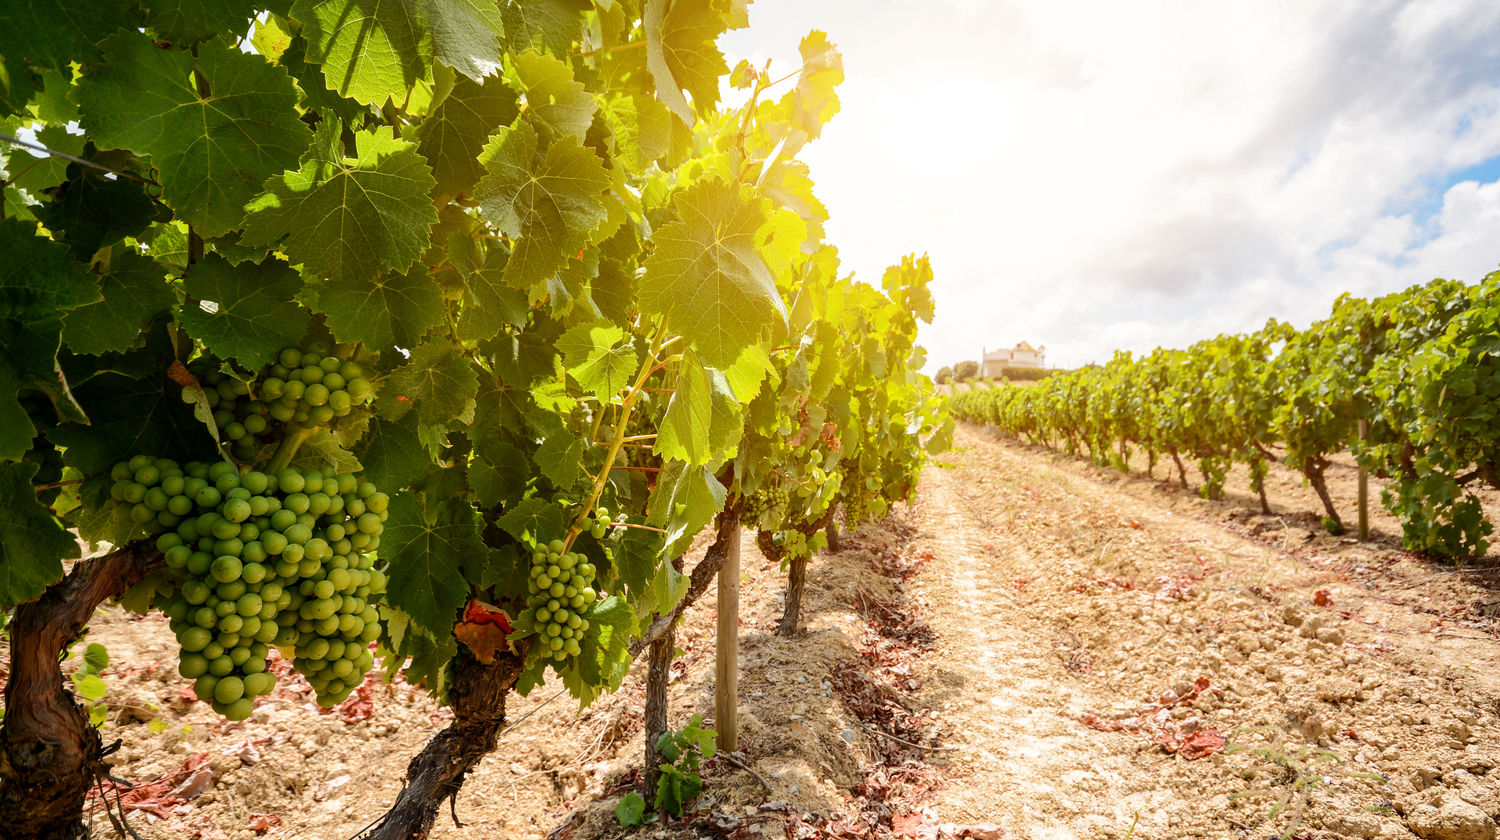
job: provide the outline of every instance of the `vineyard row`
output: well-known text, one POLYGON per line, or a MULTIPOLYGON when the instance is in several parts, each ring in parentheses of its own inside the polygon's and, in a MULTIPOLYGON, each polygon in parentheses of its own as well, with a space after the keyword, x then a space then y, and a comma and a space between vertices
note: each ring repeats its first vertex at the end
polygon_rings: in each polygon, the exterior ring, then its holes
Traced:
POLYGON ((1329 316, 1301 330, 1273 320, 1254 333, 1221 335, 1182 349, 1160 349, 1140 357, 1119 351, 1110 362, 1050 377, 1033 387, 1005 386, 959 393, 948 400, 955 417, 993 425, 1006 435, 1088 456, 1097 463, 1127 470, 1132 451, 1144 452, 1150 473, 1163 458, 1171 458, 1181 484, 1188 484, 1184 459, 1197 462, 1204 497, 1219 498, 1230 467, 1243 463, 1267 513, 1264 481, 1269 463, 1280 459, 1303 474, 1325 505, 1325 527, 1336 533, 1343 529, 1343 517, 1328 493, 1325 474, 1337 454, 1350 450, 1362 468, 1389 480, 1382 494, 1384 506, 1400 520, 1407 548, 1448 556, 1484 555, 1494 528, 1474 490, 1484 484, 1500 489, 1500 275, 1497 271, 1475 285, 1440 279, 1368 301, 1345 294, 1336 301, 1329 316))

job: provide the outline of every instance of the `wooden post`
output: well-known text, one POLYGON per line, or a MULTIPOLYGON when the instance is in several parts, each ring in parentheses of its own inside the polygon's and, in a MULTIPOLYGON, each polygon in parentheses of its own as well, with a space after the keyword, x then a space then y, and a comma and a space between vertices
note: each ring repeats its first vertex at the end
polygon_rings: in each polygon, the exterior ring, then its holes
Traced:
POLYGON ((717 746, 720 751, 733 751, 737 749, 737 669, 740 569, 740 535, 737 528, 718 573, 715 687, 715 727, 717 734, 717 746))
MULTIPOLYGON (((1360 541, 1368 541, 1369 537, 1368 504, 1368 474, 1362 462, 1359 467, 1357 483, 1358 497, 1358 537, 1360 541)), ((1368 435, 1368 420, 1360 418, 1358 428, 1358 434, 1361 441, 1366 440, 1368 435)))

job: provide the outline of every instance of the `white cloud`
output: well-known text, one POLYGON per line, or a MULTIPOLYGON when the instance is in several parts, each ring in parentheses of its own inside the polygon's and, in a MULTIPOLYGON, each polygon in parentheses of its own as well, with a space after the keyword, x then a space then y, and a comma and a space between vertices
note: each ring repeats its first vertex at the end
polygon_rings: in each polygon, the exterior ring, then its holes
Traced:
POLYGON ((1229 4, 1182 2, 898 3, 887 0, 765 0, 751 7, 751 28, 721 42, 733 59, 748 57, 790 68, 798 39, 810 28, 824 28, 845 53, 843 111, 804 154, 833 217, 826 228, 849 268, 870 279, 905 253, 928 251, 934 263, 938 320, 922 336, 934 368, 1022 338, 1049 346, 1049 361, 1063 366, 1108 358, 1114 349, 1186 344, 1226 329, 1254 328, 1270 316, 1301 323, 1320 317, 1339 292, 1381 293, 1440 275, 1475 280, 1500 260, 1500 187, 1469 182, 1449 186, 1452 174, 1500 154, 1500 5, 1474 0, 1229 4))

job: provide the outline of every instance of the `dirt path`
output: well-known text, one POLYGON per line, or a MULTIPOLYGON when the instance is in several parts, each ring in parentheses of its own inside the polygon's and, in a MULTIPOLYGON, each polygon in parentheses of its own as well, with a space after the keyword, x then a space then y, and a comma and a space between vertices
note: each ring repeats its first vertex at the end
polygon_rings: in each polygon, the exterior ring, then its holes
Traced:
POLYGON ((1150 483, 1111 480, 1073 461, 999 442, 987 433, 961 428, 951 467, 926 473, 913 550, 932 554, 914 592, 939 640, 927 668, 926 702, 939 709, 952 743, 961 744, 931 810, 938 821, 993 821, 1019 837, 1409 837, 1490 840, 1500 813, 1500 679, 1500 644, 1482 634, 1433 634, 1431 615, 1351 581, 1336 563, 1237 531, 1199 506, 1166 504, 1150 483))

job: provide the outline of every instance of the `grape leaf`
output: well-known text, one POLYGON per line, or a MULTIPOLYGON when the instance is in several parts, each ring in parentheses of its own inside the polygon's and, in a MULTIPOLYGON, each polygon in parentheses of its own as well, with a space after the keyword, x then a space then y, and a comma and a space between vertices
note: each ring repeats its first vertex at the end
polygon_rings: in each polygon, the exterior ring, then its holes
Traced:
POLYGON ((38 218, 53 234, 54 238, 67 244, 76 259, 87 263, 100 247, 117 243, 125 237, 140 235, 156 216, 158 208, 140 184, 125 179, 107 178, 101 172, 72 163, 67 170, 67 180, 52 190, 52 199, 34 208, 38 218))
POLYGON ((665 528, 668 551, 674 556, 687 549, 695 535, 710 523, 715 514, 722 506, 728 492, 709 467, 692 465, 672 460, 659 475, 651 509, 651 521, 655 526, 665 528))
POLYGON ((526 98, 526 111, 529 119, 545 126, 558 135, 584 135, 592 122, 597 105, 582 83, 575 80, 571 69, 566 63, 549 55, 528 52, 514 55, 509 80, 526 98))
POLYGON ((217 452, 203 425, 193 417, 192 408, 181 401, 178 387, 165 377, 166 360, 159 360, 160 375, 141 378, 121 370, 103 370, 76 387, 73 392, 80 404, 88 407, 90 425, 66 424, 48 431, 48 439, 65 449, 65 462, 86 475, 107 473, 114 463, 137 454, 172 453, 180 461, 216 459, 217 452))
POLYGON ((485 437, 476 446, 476 452, 469 466, 469 483, 481 507, 487 509, 518 501, 526 489, 529 476, 525 455, 511 444, 485 437))
POLYGON ((628 654, 630 638, 636 628, 635 615, 630 606, 618 596, 613 595, 592 605, 585 615, 590 624, 581 643, 582 651, 563 672, 564 684, 584 707, 592 703, 600 694, 616 690, 627 672, 631 659, 628 654))
POLYGON ((23 62, 37 68, 69 75, 71 62, 90 63, 100 59, 97 43, 123 24, 128 25, 134 18, 132 0, 7 0, 0 8, 0 55, 17 61, 16 68, 23 62))
MULTIPOLYGON (((63 183, 69 176, 70 163, 61 157, 51 156, 38 157, 23 147, 14 146, 5 160, 9 183, 26 190, 35 201, 43 198, 42 191, 63 183)), ((63 124, 47 124, 36 133, 36 140, 50 150, 78 157, 83 155, 86 141, 83 136, 69 133, 63 124)), ((65 84, 58 80, 59 85, 65 84)))
POLYGON ((602 111, 611 128, 615 140, 613 150, 616 157, 623 158, 633 169, 645 169, 667 152, 670 143, 673 115, 668 108, 656 100, 643 95, 618 94, 603 100, 602 111))
POLYGON ((35 463, 0 463, 0 611, 7 611, 16 605, 37 598, 50 585, 61 579, 64 571, 61 560, 79 557, 79 545, 37 499, 31 483, 39 467, 35 463))
POLYGON ((107 687, 103 680, 93 674, 87 674, 79 675, 75 674, 73 678, 75 690, 79 696, 87 700, 95 701, 102 700, 107 693, 107 687))
POLYGON ((494 134, 481 156, 487 172, 475 192, 487 219, 517 242, 503 272, 504 282, 516 288, 529 288, 550 279, 566 262, 570 255, 587 244, 589 233, 608 217, 601 194, 610 186, 602 162, 592 149, 580 145, 576 137, 559 138, 543 153, 538 150, 538 134, 529 124, 522 122, 494 134))
POLYGON ((317 308, 325 313, 330 328, 340 341, 365 343, 373 348, 412 347, 431 328, 441 323, 445 312, 442 290, 432 279, 425 264, 417 264, 405 273, 386 273, 371 277, 357 277, 325 283, 316 288, 317 308))
POLYGON ((290 15, 303 24, 302 35, 307 45, 306 60, 321 67, 327 89, 364 104, 379 107, 388 99, 401 103, 419 81, 431 81, 430 65, 433 54, 432 40, 417 17, 417 6, 397 0, 296 0, 290 15))
POLYGON ((406 489, 433 469, 432 460, 423 445, 417 429, 417 415, 409 414, 397 422, 376 417, 371 422, 361 460, 365 467, 364 476, 374 483, 389 492, 406 489))
POLYGON ((502 332, 507 325, 520 329, 525 326, 529 310, 526 294, 507 285, 503 280, 504 262, 491 266, 487 261, 486 266, 465 276, 464 292, 464 306, 459 319, 457 334, 460 340, 481 341, 493 338, 502 332))
POLYGON ((658 96, 688 127, 694 124, 695 116, 682 92, 684 88, 692 96, 693 104, 700 113, 710 113, 718 101, 720 77, 728 72, 728 67, 715 42, 727 27, 713 0, 646 0, 643 20, 647 47, 648 68, 656 84, 658 96))
POLYGON ((576 325, 557 340, 557 348, 569 373, 580 386, 593 394, 602 402, 610 402, 629 382, 631 375, 638 367, 635 345, 630 341, 625 341, 624 329, 607 322, 601 321, 576 325))
POLYGON ((486 664, 494 664, 496 653, 501 650, 514 650, 507 637, 512 631, 507 613, 498 607, 480 606, 478 602, 471 598, 465 611, 465 617, 453 628, 453 635, 470 649, 479 661, 486 664))
POLYGON ((389 562, 387 600, 410 615, 414 621, 440 637, 452 626, 469 593, 464 569, 477 563, 481 568, 490 551, 481 539, 478 515, 469 503, 455 498, 422 504, 409 491, 392 496, 388 517, 381 536, 381 557, 389 562))
POLYGON ((537 498, 530 498, 522 501, 496 520, 497 524, 517 539, 523 542, 543 543, 563 536, 565 526, 562 512, 553 504, 545 500, 537 498))
POLYGON ((507 44, 512 51, 521 52, 534 47, 539 47, 558 55, 566 55, 582 34, 583 14, 591 8, 587 0, 502 0, 501 5, 507 44))
POLYGON ((699 465, 731 457, 730 449, 738 439, 740 431, 740 408, 724 374, 716 370, 704 368, 695 356, 688 352, 679 366, 672 394, 659 429, 654 452, 665 459, 699 465))
POLYGON ((109 38, 104 44, 109 61, 91 68, 77 84, 74 95, 82 110, 82 124, 98 143, 149 156, 160 174, 163 201, 203 236, 216 237, 239 225, 246 205, 266 177, 293 165, 309 144, 309 133, 296 114, 297 92, 287 72, 218 39, 198 46, 198 58, 184 51, 159 49, 147 35, 128 31, 109 38), (193 82, 195 71, 203 77, 210 93, 201 96, 193 82))
POLYGON ((327 119, 298 169, 268 178, 265 192, 250 202, 241 240, 246 245, 281 247, 293 262, 302 264, 313 273, 345 285, 368 281, 386 268, 405 272, 427 247, 438 216, 429 195, 435 183, 429 167, 413 144, 394 138, 390 126, 356 133, 356 154, 351 158, 340 155, 338 121, 327 119))
POLYGON ((689 339, 707 362, 716 367, 732 366, 745 348, 758 342, 763 330, 785 321, 786 310, 769 269, 755 247, 755 234, 765 217, 762 202, 741 197, 737 188, 717 181, 700 181, 678 194, 672 203, 681 219, 664 225, 656 232, 656 251, 647 259, 641 285, 641 305, 645 310, 664 314, 671 326, 689 339))
POLYGON ((493 0, 418 0, 423 22, 431 34, 435 58, 477 83, 500 69, 500 41, 505 35, 504 20, 493 0))
POLYGON ((282 348, 299 344, 309 324, 309 314, 292 300, 300 285, 300 276, 285 263, 274 259, 258 264, 232 265, 217 254, 204 255, 188 272, 184 287, 190 298, 197 298, 183 306, 178 318, 188 332, 220 358, 235 359, 247 368, 254 370, 271 363, 282 348))
POLYGON ((417 130, 418 149, 431 164, 439 195, 457 195, 468 191, 483 177, 484 169, 478 158, 486 140, 498 127, 511 123, 519 112, 516 94, 496 77, 479 83, 460 76, 447 97, 424 120, 417 130))
POLYGON ((439 339, 423 343, 414 349, 408 362, 391 373, 380 393, 384 416, 398 420, 415 408, 421 426, 425 429, 444 427, 455 419, 469 424, 473 420, 478 389, 478 376, 466 358, 458 353, 449 341, 439 339))
POLYGON ((150 0, 147 6, 146 25, 153 30, 159 39, 184 44, 188 42, 207 40, 219 34, 242 35, 248 32, 250 23, 260 6, 255 0, 150 0))
POLYGON ((351 473, 360 473, 363 469, 361 462, 341 445, 337 439, 329 430, 320 428, 301 444, 292 465, 300 469, 319 469, 330 466, 337 474, 351 473))
POLYGON ((582 459, 586 449, 586 441, 571 434, 565 430, 558 430, 547 435, 537 448, 533 456, 539 470, 557 489, 565 491, 571 489, 577 482, 582 459))
POLYGON ((52 393, 67 386, 60 383, 56 362, 65 312, 101 300, 98 288, 79 263, 69 259, 65 246, 37 235, 35 224, 13 219, 0 220, 0 252, 6 256, 0 267, 0 345, 6 351, 0 361, 0 460, 19 460, 28 449, 37 431, 15 399, 20 387, 36 388, 52 393))
POLYGON ((122 352, 133 346, 151 319, 175 304, 176 299, 163 267, 154 260, 132 249, 122 249, 110 256, 108 272, 100 278, 102 299, 69 312, 65 317, 62 339, 74 352, 98 355, 108 352, 122 352))

